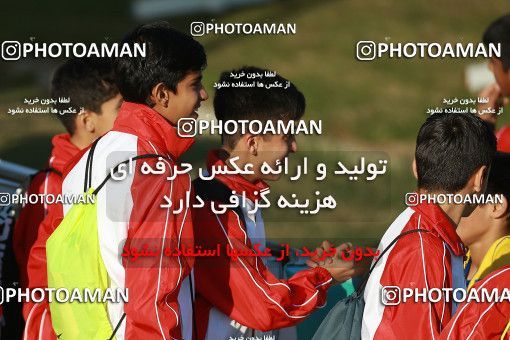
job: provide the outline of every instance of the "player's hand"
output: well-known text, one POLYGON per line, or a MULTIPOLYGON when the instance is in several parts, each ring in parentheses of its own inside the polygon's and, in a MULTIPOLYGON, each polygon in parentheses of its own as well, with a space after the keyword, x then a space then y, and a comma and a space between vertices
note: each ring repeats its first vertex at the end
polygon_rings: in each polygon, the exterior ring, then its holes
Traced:
POLYGON ((327 270, 336 282, 342 283, 355 276, 361 275, 366 272, 366 267, 364 263, 356 262, 354 260, 348 261, 343 260, 341 254, 343 252, 352 250, 352 245, 349 243, 344 243, 337 247, 334 255, 323 258, 323 252, 331 248, 331 243, 325 241, 318 249, 317 247, 318 254, 306 262, 311 267, 315 267, 319 266, 327 270))
POLYGON ((330 242, 326 240, 325 240, 315 249, 314 254, 310 259, 314 262, 318 263, 320 262, 324 262, 324 253, 329 251, 334 248, 334 245, 330 242))

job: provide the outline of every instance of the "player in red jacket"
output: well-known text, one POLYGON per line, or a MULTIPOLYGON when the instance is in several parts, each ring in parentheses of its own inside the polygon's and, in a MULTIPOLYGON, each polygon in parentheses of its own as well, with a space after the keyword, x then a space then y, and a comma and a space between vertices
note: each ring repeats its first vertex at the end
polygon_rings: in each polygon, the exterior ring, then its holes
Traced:
POLYGON ((506 301, 489 300, 491 295, 495 298, 501 295, 505 290, 510 293, 510 225, 510 211, 509 207, 510 191, 510 154, 498 152, 491 165, 486 192, 492 195, 499 195, 503 200, 478 205, 470 215, 462 218, 457 229, 457 233, 469 250, 469 258, 465 266, 468 282, 468 297, 475 289, 478 296, 487 296, 486 301, 466 300, 441 334, 441 339, 509 339, 510 321, 510 294, 507 294, 506 301), (506 328, 506 337, 501 337, 506 328), (507 271, 499 271, 506 266, 507 271))
MULTIPOLYGON (((488 99, 487 103, 479 104, 478 108, 479 112, 489 109, 495 112, 492 114, 484 114, 480 117, 496 127, 497 120, 501 115, 500 109, 504 106, 509 104, 510 100, 510 45, 508 38, 510 31, 510 14, 506 14, 493 22, 488 26, 483 35, 483 40, 484 44, 499 44, 501 47, 501 53, 500 57, 492 57, 489 62, 489 69, 493 74, 495 79, 495 83, 489 85, 480 92, 479 97, 488 99)), ((499 128, 497 132, 498 146, 498 151, 505 152, 510 152, 510 124, 499 128)))
POLYGON ((389 227, 383 236, 378 248, 381 252, 401 233, 415 229, 424 230, 403 236, 379 261, 370 276, 364 292, 365 305, 362 323, 362 339, 436 339, 451 318, 457 305, 448 302, 446 297, 434 302, 423 298, 417 301, 410 299, 404 301, 399 291, 414 291, 413 297, 418 298, 421 291, 430 292, 433 288, 446 293, 449 289, 466 287, 462 262, 465 248, 455 230, 461 217, 470 213, 474 207, 463 201, 466 196, 485 191, 486 174, 496 151, 496 139, 490 126, 477 117, 469 114, 433 114, 422 126, 418 134, 413 168, 418 181, 418 193, 408 194, 406 199, 408 206, 389 227), (457 195, 455 200, 448 200, 446 195, 457 195))
MULTIPOLYGON (((37 173, 31 181, 27 194, 60 195, 64 168, 81 150, 85 148, 97 138, 111 129, 122 100, 114 81, 112 62, 106 59, 88 58, 74 58, 67 61, 56 70, 52 82, 52 96, 57 102, 55 108, 61 111, 74 107, 79 114, 66 113, 57 115, 68 132, 54 136, 52 140, 53 148, 48 164, 48 169, 37 173), (69 98, 70 102, 63 100, 69 98)), ((43 274, 38 270, 29 270, 28 259, 30 251, 37 238, 40 226, 46 216, 53 210, 62 209, 61 204, 45 204, 45 202, 39 202, 35 204, 28 204, 22 209, 14 230, 13 243, 17 261, 20 269, 20 284, 22 288, 29 287, 46 286, 36 279, 43 274)), ((50 322, 49 311, 44 304, 27 303, 24 307, 24 315, 26 322, 25 339, 48 339, 54 337, 50 322)))
MULTIPOLYGON (((196 319, 198 339, 224 339, 255 336, 260 338, 278 336, 281 328, 292 326, 302 321, 315 310, 325 304, 327 290, 336 281, 344 281, 354 274, 352 263, 334 259, 326 265, 302 271, 287 280, 276 277, 268 268, 262 256, 240 256, 237 260, 220 251, 220 256, 196 257, 193 277, 196 289, 196 319)), ((264 134, 256 135, 248 133, 231 135, 222 134, 222 149, 210 151, 207 162, 208 173, 214 168, 223 169, 238 157, 235 163, 241 168, 251 164, 254 174, 216 174, 210 182, 199 178, 194 181, 195 194, 206 202, 204 207, 193 209, 195 241, 204 247, 214 249, 218 244, 223 251, 228 247, 242 253, 256 254, 255 249, 265 250, 266 244, 264 222, 260 208, 255 212, 250 212, 254 204, 261 200, 261 193, 270 189, 265 180, 277 180, 279 175, 263 174, 260 169, 264 162, 272 166, 298 149, 295 136, 291 134, 264 134), (241 207, 229 209, 224 213, 215 213, 211 205, 228 202, 233 190, 240 199, 245 195, 247 204, 241 207)), ((242 87, 226 86, 217 90, 214 100, 215 115, 218 120, 283 121, 300 120, 305 111, 305 98, 296 87, 280 76, 256 78, 258 83, 266 85, 276 83, 289 84, 288 88, 242 87)), ((222 73, 219 83, 228 85, 249 80, 251 74, 267 75, 268 71, 251 66, 222 73), (232 74, 242 74, 241 78, 232 78, 232 74)))
MULTIPOLYGON (((489 340, 510 339, 510 307, 509 294, 507 293, 505 298, 500 301, 496 300, 488 301, 490 300, 480 301, 472 300, 464 302, 460 305, 458 310, 446 328, 442 331, 440 339, 447 340, 454 340, 485 339, 489 340)), ((475 289, 481 292, 484 288, 489 294, 496 288, 498 297, 502 295, 504 290, 510 289, 510 266, 506 266, 493 272, 482 280, 477 282, 471 289, 475 289)))
MULTIPOLYGON (((192 264, 182 257, 157 257, 151 265, 138 262, 123 261, 123 244, 127 249, 140 248, 146 243, 156 248, 163 254, 162 249, 178 243, 192 241, 191 211, 177 215, 162 206, 165 195, 176 201, 185 197, 192 185, 188 174, 181 174, 170 179, 181 155, 193 144, 193 138, 179 138, 176 126, 180 118, 197 117, 196 111, 202 101, 208 98, 201 82, 201 73, 206 64, 206 56, 203 47, 190 37, 171 28, 167 23, 161 22, 138 27, 124 39, 124 44, 145 43, 147 47, 146 57, 121 57, 116 60, 116 81, 124 100, 113 128, 98 141, 93 154, 91 186, 97 188, 115 165, 136 155, 151 154, 160 154, 163 160, 151 159, 135 161, 132 171, 122 180, 111 180, 98 194, 96 198, 100 250, 111 288, 126 288, 129 293, 129 301, 124 304, 108 303, 108 313, 111 324, 120 326, 114 337, 118 340, 127 339, 178 339, 191 337, 191 305, 190 290, 180 288, 187 280, 192 264), (139 168, 145 162, 151 168, 163 166, 165 172, 157 175, 143 174, 139 168), (121 324, 122 314, 126 315, 121 324)), ((38 278, 30 281, 31 287, 47 286, 46 269, 45 242, 71 207, 65 203, 63 208, 48 216, 42 224, 38 239, 30 254, 29 268, 38 278)), ((84 190, 85 164, 91 148, 81 151, 65 169, 62 190, 63 194, 80 195, 84 190)))

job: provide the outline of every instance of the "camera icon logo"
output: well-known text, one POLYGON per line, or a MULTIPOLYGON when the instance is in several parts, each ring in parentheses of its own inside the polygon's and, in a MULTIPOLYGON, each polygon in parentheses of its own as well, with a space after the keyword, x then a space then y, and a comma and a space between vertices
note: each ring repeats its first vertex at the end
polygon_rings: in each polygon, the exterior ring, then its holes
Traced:
POLYGON ((197 120, 193 118, 180 118, 177 125, 177 130, 179 137, 188 138, 195 137, 197 133, 197 120))
POLYGON ((7 206, 11 205, 11 195, 8 193, 0 193, 0 206, 7 206))
POLYGON ((405 204, 409 207, 413 207, 418 205, 419 198, 418 193, 412 192, 414 193, 406 193, 405 198, 405 204))
POLYGON ((396 286, 383 286, 381 290, 381 302, 386 306, 392 306, 400 304, 401 300, 401 291, 400 287, 396 286))
POLYGON ((190 26, 190 32, 192 36, 203 36, 205 33, 205 23, 203 22, 192 22, 190 26))
POLYGON ((358 60, 363 61, 367 61, 374 60, 376 56, 376 46, 375 42, 371 41, 359 41, 356 46, 356 56, 358 60))
POLYGON ((20 42, 16 41, 4 41, 1 46, 1 55, 2 59, 8 61, 19 60, 21 56, 21 46, 20 42))

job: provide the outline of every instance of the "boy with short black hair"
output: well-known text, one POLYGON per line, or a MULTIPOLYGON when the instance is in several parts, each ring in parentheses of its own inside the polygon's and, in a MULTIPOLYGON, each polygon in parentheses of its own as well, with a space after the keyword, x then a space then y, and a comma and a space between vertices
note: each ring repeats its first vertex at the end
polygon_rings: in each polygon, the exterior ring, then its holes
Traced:
MULTIPOLYGON (((478 291, 478 296, 482 296, 484 290, 490 294, 496 289, 499 296, 506 290, 510 289, 510 154, 498 152, 491 165, 486 193, 493 196, 493 201, 478 205, 470 215, 462 218, 457 229, 458 234, 463 242, 469 248, 469 256, 465 269, 468 281, 468 290, 474 289, 478 291)), ((473 300, 461 304, 458 311, 441 334, 441 338, 452 339, 478 338, 482 339, 497 338, 505 339, 504 333, 509 336, 510 324, 510 301, 506 300, 488 299, 484 301, 473 300)))
MULTIPOLYGON (((500 44, 501 48, 501 57, 492 57, 489 62, 489 68, 493 74, 496 82, 486 87, 478 96, 488 98, 488 102, 484 104, 479 104, 479 110, 492 109, 498 113, 500 108, 508 103, 508 99, 510 95, 510 13, 497 19, 488 26, 483 35, 482 41, 485 45, 494 44, 500 44)), ((498 146, 498 151, 505 152, 510 152, 510 125, 502 126, 497 132, 498 146)), ((481 118, 489 122, 495 130, 496 122, 499 114, 483 114, 481 118)))
MULTIPOLYGON (((184 198, 192 185, 188 174, 180 174, 169 180, 178 159, 193 143, 193 138, 184 139, 179 137, 175 126, 180 117, 195 117, 200 103, 208 98, 201 82, 201 73, 206 65, 206 55, 202 46, 191 37, 175 30, 166 21, 140 26, 126 36, 123 43, 131 45, 146 43, 146 56, 117 58, 115 65, 117 84, 124 100, 113 128, 96 143, 94 151, 86 150, 73 160, 66 168, 62 187, 63 194, 82 195, 84 188, 87 157, 91 156, 92 165, 88 170, 91 187, 97 188, 116 165, 138 155, 156 154, 161 156, 161 161, 156 158, 134 161, 134 169, 122 180, 109 182, 96 196, 98 233, 100 254, 108 276, 109 288, 129 289, 129 301, 125 303, 108 303, 108 318, 113 330, 118 325, 114 338, 121 339, 191 338, 191 298, 189 289, 181 289, 182 282, 187 282, 192 264, 182 257, 162 258, 154 258, 152 265, 143 266, 124 261, 121 256, 123 245, 141 249, 145 243, 151 243, 163 255, 163 249, 183 240, 193 241, 190 212, 177 215, 160 206, 165 195, 176 201, 184 198), (165 173, 158 175, 144 175, 140 170, 140 164, 146 164, 154 168, 157 162, 165 162, 165 173)), ((56 225, 70 209, 70 205, 64 205, 64 210, 52 217, 51 225, 56 225)), ((80 329, 78 325, 70 325, 81 334, 92 331, 88 329, 80 329)), ((69 268, 70 274, 80 268, 69 268)))
MULTIPOLYGON (((279 329, 297 324, 302 321, 318 307, 325 304, 327 290, 335 281, 345 281, 355 273, 351 263, 343 263, 337 258, 331 259, 328 264, 300 272, 288 280, 279 279, 268 270, 262 256, 241 256, 236 260, 222 252, 220 256, 195 258, 194 279, 196 290, 196 320, 199 339, 226 339, 242 336, 255 336, 277 335, 279 329)), ((263 174, 260 167, 265 163, 274 167, 278 161, 297 151, 297 143, 293 134, 254 134, 248 131, 244 134, 238 133, 232 135, 222 134, 222 149, 209 151, 206 169, 231 167, 232 159, 242 169, 247 166, 253 170, 251 174, 216 174, 211 181, 199 178, 194 181, 195 193, 206 202, 203 208, 193 209, 195 237, 198 243, 208 248, 215 248, 218 244, 222 250, 229 247, 241 253, 255 253, 256 246, 263 252, 266 246, 264 223, 260 208, 253 212, 254 206, 269 188, 265 180, 279 180, 280 174, 263 174), (246 195, 246 203, 237 208, 231 208, 222 214, 211 211, 214 203, 229 202, 233 190, 240 199, 246 195)), ((286 122, 300 120, 304 114, 305 102, 303 94, 289 81, 278 75, 258 78, 254 81, 252 75, 270 74, 268 70, 253 67, 244 67, 222 73, 219 82, 223 86, 216 91, 214 105, 216 118, 223 121, 258 120, 262 122, 282 120, 286 122), (258 83, 255 87, 235 85, 239 84, 258 83), (283 87, 270 87, 277 82, 283 87)))
POLYGON ((113 124, 123 99, 115 82, 115 75, 113 69, 112 59, 106 58, 71 58, 56 70, 51 86, 51 97, 57 102, 54 106, 59 112, 56 116, 64 126, 71 137, 70 139, 72 143, 82 149, 90 145, 93 140, 109 131, 113 124), (72 112, 62 113, 72 108, 72 112))
MULTIPOLYGON (((48 169, 38 172, 31 181, 27 194, 57 195, 61 193, 62 175, 65 165, 83 149, 112 128, 119 108, 122 102, 122 98, 115 83, 112 60, 104 58, 71 58, 57 68, 51 83, 51 97, 55 101, 54 108, 61 112, 56 115, 68 132, 56 135, 52 139, 53 148, 48 163, 48 169)), ((54 229, 45 230, 42 223, 45 217, 53 210, 62 208, 60 204, 47 205, 40 202, 34 204, 27 204, 21 211, 14 230, 13 246, 20 271, 20 287, 46 287, 46 265, 45 258, 29 258, 30 251, 35 243, 33 255, 45 251, 46 234, 54 229), (36 265, 39 259, 43 261, 36 265)), ((24 305, 24 314, 26 321, 26 339, 38 339, 40 335, 46 338, 53 334, 50 321, 47 305, 28 303, 24 305)))
POLYGON ((422 301, 416 302, 409 299, 405 302, 400 302, 398 293, 404 289, 412 289, 429 291, 433 288, 446 289, 465 284, 462 265, 464 247, 456 231, 460 218, 470 213, 472 206, 463 201, 465 197, 484 192, 486 174, 494 156, 496 148, 496 140, 491 128, 479 118, 469 114, 433 114, 421 127, 417 138, 415 158, 413 169, 418 181, 418 191, 415 195, 430 195, 418 197, 417 204, 412 203, 390 226, 383 236, 378 249, 382 252, 398 235, 413 230, 421 230, 403 236, 395 244, 379 261, 370 276, 364 292, 365 305, 362 326, 362 339, 398 339, 402 338, 425 339, 436 338, 449 321, 456 306, 446 302, 444 297, 438 302, 422 301), (461 204, 455 201, 448 201, 436 204, 433 197, 440 194, 462 196, 461 204), (430 197, 428 201, 419 197, 430 197), (420 331, 416 332, 417 323, 420 331))

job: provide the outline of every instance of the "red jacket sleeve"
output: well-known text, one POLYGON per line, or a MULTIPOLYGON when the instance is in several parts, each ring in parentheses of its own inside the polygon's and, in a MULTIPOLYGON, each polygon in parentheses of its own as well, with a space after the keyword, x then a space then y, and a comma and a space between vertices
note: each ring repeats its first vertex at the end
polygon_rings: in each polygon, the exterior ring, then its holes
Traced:
POLYGON ((195 242, 209 249, 214 249, 220 243, 221 256, 207 257, 197 257, 194 271, 194 275, 198 297, 206 300, 220 311, 241 324, 257 330, 266 331, 294 325, 302 321, 319 306, 325 303, 327 290, 331 285, 333 280, 328 271, 322 268, 316 268, 300 272, 288 280, 279 280, 269 271, 259 257, 240 257, 236 260, 226 255, 225 249, 228 246, 235 250, 253 252, 252 245, 246 234, 237 214, 231 210, 224 214, 216 214, 211 211, 210 207, 207 203, 203 208, 194 210, 195 242))
MULTIPOLYGON (((165 256, 165 248, 175 249, 180 246, 190 246, 193 240, 192 216, 188 206, 179 214, 172 213, 172 208, 163 208, 159 206, 164 202, 163 195, 171 198, 173 202, 178 202, 186 197, 186 191, 191 190, 191 181, 189 175, 179 175, 172 181, 167 180, 166 176, 141 175, 138 168, 130 188, 133 204, 129 220, 127 240, 124 248, 141 249, 146 248, 159 254, 155 257, 140 258, 135 261, 125 261, 125 286, 129 291, 129 301, 123 305, 126 317, 125 339, 134 339, 181 338, 181 326, 184 322, 181 318, 178 296, 182 280, 189 275, 192 264, 182 257, 173 257, 165 256)), ((155 163, 154 159, 144 160, 153 167, 155 163)))
MULTIPOLYGON (((45 206, 41 201, 33 204, 27 203, 20 212, 14 229, 13 238, 13 247, 20 272, 20 287, 27 287, 28 283, 27 265, 30 251, 38 236, 39 227, 48 212, 52 207, 51 205, 45 206)), ((34 194, 51 194, 55 195, 60 193, 61 179, 57 174, 50 172, 40 172, 32 180, 27 191, 27 195, 34 194)))
MULTIPOLYGON (((507 299, 502 301, 466 301, 459 306, 458 310, 441 334, 441 340, 472 339, 500 339, 506 327, 510 321, 510 303, 507 299)), ((482 296, 484 288, 489 296, 493 289, 497 289, 497 296, 501 296, 504 289, 509 289, 510 281, 510 265, 502 270, 495 272, 488 276, 483 280, 476 283, 471 289, 478 289, 478 296, 482 296)), ((505 339, 510 339, 510 333, 506 335, 505 339)))
POLYGON ((23 340, 56 340, 57 337, 52 327, 49 305, 46 301, 41 303, 35 303, 25 304, 23 312, 26 320, 25 325, 24 336, 23 340))
MULTIPOLYGON (((48 286, 47 279, 47 271, 46 242, 63 218, 63 209, 61 204, 48 205, 48 213, 38 227, 37 234, 37 238, 30 250, 27 267, 28 279, 27 286, 32 289, 41 287, 44 288, 48 286)), ((47 302, 36 303, 30 302, 26 302, 23 306, 23 315, 25 319, 25 332, 27 335, 27 339, 39 339, 39 334, 43 334, 42 339, 57 339, 51 326, 51 322, 49 306, 47 302)), ((61 193, 60 187, 56 194, 61 193)))

